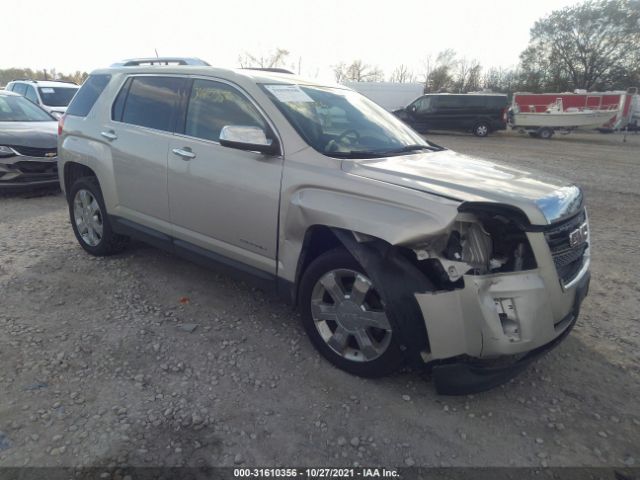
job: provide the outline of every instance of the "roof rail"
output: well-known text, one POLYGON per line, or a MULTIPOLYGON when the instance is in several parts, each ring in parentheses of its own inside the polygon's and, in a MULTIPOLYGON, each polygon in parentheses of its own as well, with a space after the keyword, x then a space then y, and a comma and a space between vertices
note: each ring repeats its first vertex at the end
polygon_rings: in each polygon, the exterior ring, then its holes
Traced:
POLYGON ((209 66, 208 63, 198 58, 192 57, 151 57, 149 58, 140 58, 128 59, 112 64, 111 67, 124 66, 156 65, 168 65, 172 64, 179 65, 186 65, 209 66))
POLYGON ((14 81, 26 81, 35 83, 39 82, 37 80, 26 78, 19 78, 11 80, 14 81))
POLYGON ((262 71, 276 73, 290 74, 294 74, 295 73, 287 69, 282 68, 270 67, 244 67, 241 69, 250 70, 262 71))

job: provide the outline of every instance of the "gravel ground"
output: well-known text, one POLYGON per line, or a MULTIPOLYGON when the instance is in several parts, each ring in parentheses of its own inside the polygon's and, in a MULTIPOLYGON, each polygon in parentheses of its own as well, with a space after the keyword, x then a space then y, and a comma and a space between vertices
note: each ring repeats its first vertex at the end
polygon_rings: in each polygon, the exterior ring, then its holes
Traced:
POLYGON ((464 397, 438 397, 429 379, 409 371, 376 381, 357 378, 330 367, 306 340, 297 315, 287 306, 242 283, 141 244, 135 244, 124 254, 106 259, 94 259, 82 251, 73 237, 62 195, 0 197, 0 466, 227 465, 261 465, 588 466, 637 466, 640 462, 640 337, 638 299, 640 293, 639 192, 640 135, 630 136, 625 144, 619 135, 575 134, 546 141, 505 133, 482 139, 464 135, 429 135, 435 142, 454 149, 576 180, 586 188, 594 249, 592 287, 575 330, 564 343, 511 382, 484 394, 464 397))

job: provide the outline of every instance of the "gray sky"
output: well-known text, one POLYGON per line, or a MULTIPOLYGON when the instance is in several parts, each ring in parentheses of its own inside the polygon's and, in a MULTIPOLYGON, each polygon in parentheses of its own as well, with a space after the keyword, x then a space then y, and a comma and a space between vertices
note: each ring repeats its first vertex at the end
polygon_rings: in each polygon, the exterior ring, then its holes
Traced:
POLYGON ((518 56, 528 43, 530 29, 536 19, 564 6, 574 4, 578 0, 497 0, 482 2, 475 0, 440 1, 424 0, 364 1, 246 0, 208 1, 66 0, 52 1, 30 0, 26 2, 14 2, 3 13, 0 67, 56 68, 62 72, 100 68, 123 58, 155 55, 154 48, 163 56, 197 56, 216 66, 237 67, 239 55, 245 52, 261 55, 280 47, 290 51, 289 62, 297 64, 301 57, 302 73, 308 76, 333 79, 331 65, 356 59, 381 67, 387 76, 398 64, 405 64, 418 74, 425 58, 447 48, 455 49, 461 56, 478 59, 484 66, 515 66, 518 62, 518 56))

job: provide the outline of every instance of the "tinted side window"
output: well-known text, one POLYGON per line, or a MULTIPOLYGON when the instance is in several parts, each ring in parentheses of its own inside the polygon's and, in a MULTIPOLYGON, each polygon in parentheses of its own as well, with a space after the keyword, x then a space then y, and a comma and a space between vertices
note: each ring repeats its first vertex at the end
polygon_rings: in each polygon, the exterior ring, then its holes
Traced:
POLYGON ((413 105, 415 106, 417 113, 426 113, 432 110, 434 102, 433 101, 433 97, 425 96, 415 101, 413 105))
POLYGON ((84 117, 88 115, 93 106, 109 82, 111 77, 110 75, 102 74, 90 75, 82 86, 74 96, 66 112, 68 115, 72 115, 84 117))
POLYGON ((122 114, 122 122, 165 131, 173 131, 180 91, 184 84, 185 80, 177 77, 134 77, 131 83, 122 114))
POLYGON ((26 86, 26 90, 25 97, 32 102, 37 104, 38 103, 38 99, 35 90, 32 86, 26 86))
POLYGON ((264 120, 249 100, 237 90, 232 87, 222 83, 205 80, 194 80, 191 95, 189 99, 185 125, 185 134, 191 136, 209 140, 218 141, 221 129, 227 125, 258 126, 267 132, 267 126, 264 120))
POLYGON ((474 108, 485 108, 487 105, 488 97, 486 96, 481 96, 475 95, 477 96, 469 96, 467 100, 467 106, 474 108))
POLYGON ((488 102, 488 106, 491 108, 506 108, 508 104, 507 97, 505 96, 488 96, 487 98, 488 102))
POLYGON ((440 109, 459 109, 467 106, 467 101, 464 97, 457 95, 453 96, 445 95, 441 95, 439 99, 438 105, 440 109))
POLYGON ((13 92, 24 96, 26 91, 26 85, 21 83, 19 83, 14 85, 13 92))

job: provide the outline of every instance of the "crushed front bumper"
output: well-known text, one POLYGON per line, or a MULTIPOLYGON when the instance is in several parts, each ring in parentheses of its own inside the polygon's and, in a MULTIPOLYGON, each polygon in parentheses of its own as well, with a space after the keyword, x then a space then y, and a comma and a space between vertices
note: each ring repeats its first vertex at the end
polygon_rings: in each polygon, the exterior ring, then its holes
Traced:
POLYGON ((472 358, 464 355, 454 358, 435 362, 432 366, 432 373, 435 386, 438 393, 446 395, 462 395, 476 393, 493 388, 509 380, 538 358, 559 344, 571 331, 577 320, 581 304, 588 292, 590 280, 590 274, 587 270, 575 284, 575 294, 572 307, 567 315, 555 324, 563 326, 560 334, 552 340, 525 353, 513 355, 505 355, 498 358, 486 359, 472 358))
POLYGON ((44 187, 53 187, 59 185, 57 166, 57 157, 33 157, 22 155, 6 158, 0 158, 0 191, 17 190, 29 188, 44 187))

